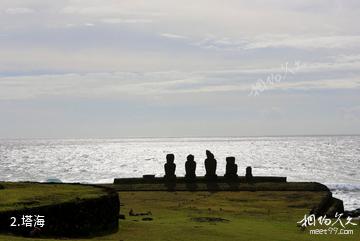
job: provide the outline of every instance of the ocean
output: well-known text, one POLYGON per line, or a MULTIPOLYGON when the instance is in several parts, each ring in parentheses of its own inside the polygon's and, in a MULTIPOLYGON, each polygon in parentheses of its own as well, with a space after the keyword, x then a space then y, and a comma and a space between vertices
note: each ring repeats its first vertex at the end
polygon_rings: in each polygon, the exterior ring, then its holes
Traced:
POLYGON ((360 136, 295 136, 293 137, 228 137, 206 138, 140 138, 118 139, 48 139, 0 140, 0 181, 44 181, 50 178, 57 178, 65 182, 98 183, 111 183, 114 178, 129 177, 140 177, 145 174, 154 174, 161 177, 164 173, 163 166, 167 152, 175 154, 176 172, 177 176, 182 176, 186 173, 184 166, 187 154, 193 154, 197 163, 197 175, 204 175, 205 171, 204 165, 205 151, 209 150, 213 152, 218 162, 217 174, 222 176, 225 172, 225 157, 235 155, 239 170, 238 175, 244 175, 246 166, 253 166, 253 175, 286 176, 289 181, 311 181, 320 182, 328 186, 332 191, 334 196, 343 200, 346 210, 352 210, 360 207, 360 136))

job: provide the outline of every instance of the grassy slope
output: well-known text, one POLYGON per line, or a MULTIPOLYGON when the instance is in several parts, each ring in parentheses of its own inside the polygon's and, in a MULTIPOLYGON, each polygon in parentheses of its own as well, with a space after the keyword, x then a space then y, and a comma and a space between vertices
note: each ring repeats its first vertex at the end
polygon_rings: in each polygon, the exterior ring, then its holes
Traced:
MULTIPOLYGON (((199 241, 204 240, 208 241, 215 240, 244 240, 248 241, 255 240, 278 241, 324 240, 339 241, 347 240, 360 241, 360 229, 357 225, 353 235, 321 235, 315 236, 309 235, 307 231, 300 231, 296 224, 310 208, 318 202, 324 193, 318 192, 264 192, 219 192, 215 193, 203 192, 120 192, 122 206, 121 213, 126 214, 126 220, 121 220, 119 232, 106 236, 93 238, 92 240, 123 240, 127 241, 134 240, 192 240, 199 241), (142 216, 129 218, 128 213, 131 208, 136 212, 152 212, 153 221, 142 221, 142 216), (214 223, 192 221, 191 217, 218 217, 229 220, 228 222, 220 222, 214 223)), ((24 240, 23 238, 4 235, 0 235, 0 240, 24 240)), ((38 239, 43 241, 51 239, 38 239)), ((25 239, 29 240, 39 240, 37 239, 25 239)), ((78 239, 83 241, 87 239, 78 239)))
POLYGON ((90 186, 80 185, 54 184, 25 183, 24 183, 1 183, 6 189, 0 190, 0 211, 6 210, 19 209, 26 207, 28 208, 33 207, 52 204, 61 202, 65 202, 73 200, 77 198, 83 199, 97 197, 97 196, 105 194, 102 189, 90 186))

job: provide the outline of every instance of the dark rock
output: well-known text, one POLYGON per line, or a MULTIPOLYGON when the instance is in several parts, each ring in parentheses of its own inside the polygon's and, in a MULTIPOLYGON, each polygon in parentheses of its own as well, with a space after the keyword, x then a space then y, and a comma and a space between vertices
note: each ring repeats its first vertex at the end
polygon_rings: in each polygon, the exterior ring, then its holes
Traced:
POLYGON ((344 213, 344 208, 343 201, 339 199, 332 197, 331 202, 330 200, 330 204, 328 208, 328 209, 325 214, 329 217, 335 217, 337 213, 340 214, 340 213, 344 213))
POLYGON ((150 217, 146 217, 141 219, 144 221, 152 221, 154 219, 150 217))
MULTIPOLYGON (((313 208, 310 212, 310 214, 314 214, 318 219, 318 217, 326 215, 327 217, 334 218, 337 213, 340 214, 344 213, 344 208, 343 201, 339 199, 333 197, 331 192, 329 190, 326 195, 321 199, 320 203, 313 208)), ((344 214, 343 217, 345 216, 344 214)))
POLYGON ((205 160, 205 166, 206 172, 205 177, 207 177, 209 179, 215 179, 217 178, 216 171, 217 163, 216 159, 215 159, 213 154, 208 150, 206 150, 206 154, 207 158, 205 160))
POLYGON ((136 213, 132 210, 134 209, 130 209, 129 214, 129 216, 143 216, 152 215, 152 213, 153 212, 149 211, 145 213, 136 213))
POLYGON ((238 167, 236 163, 235 165, 235 157, 226 157, 226 170, 225 177, 231 179, 236 178, 239 176, 237 175, 238 167))
POLYGON ((360 208, 358 208, 358 209, 350 211, 344 211, 344 217, 349 217, 353 218, 360 217, 360 208))
POLYGON ((248 166, 246 169, 246 175, 245 176, 246 180, 251 180, 253 177, 252 173, 252 169, 251 166, 248 166))
POLYGON ((196 162, 194 160, 194 156, 192 155, 188 155, 187 158, 187 160, 185 164, 185 168, 186 172, 185 177, 188 179, 195 179, 196 177, 196 172, 195 174, 196 168, 196 162))
POLYGON ((358 218, 360 215, 360 208, 357 209, 352 212, 356 215, 357 215, 358 218))
POLYGON ((214 222, 229 222, 229 220, 228 219, 224 219, 219 217, 195 217, 191 218, 192 221, 199 222, 211 222, 209 223, 214 222))
POLYGON ((175 156, 174 158, 174 154, 167 154, 166 159, 167 161, 164 165, 165 172, 165 176, 163 176, 167 179, 175 179, 176 177, 175 173, 176 165, 174 162, 175 156))

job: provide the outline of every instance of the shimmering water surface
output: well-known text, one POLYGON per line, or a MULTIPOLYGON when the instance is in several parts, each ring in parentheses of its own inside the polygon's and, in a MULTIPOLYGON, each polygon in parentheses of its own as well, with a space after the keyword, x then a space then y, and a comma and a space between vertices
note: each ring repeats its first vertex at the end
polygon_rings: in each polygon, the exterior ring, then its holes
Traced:
POLYGON ((218 161, 218 175, 223 175, 225 171, 225 156, 236 156, 240 176, 244 174, 246 166, 253 166, 253 175, 266 175, 287 176, 289 181, 316 181, 326 184, 333 190, 334 196, 344 200, 345 208, 350 209, 360 208, 360 136, 312 136, 310 137, 273 137, 209 138, 158 138, 114 139, 64 139, 52 140, 42 139, 26 140, 0 140, 0 180, 11 181, 43 181, 49 178, 58 178, 65 182, 78 182, 99 183, 112 182, 114 177, 139 177, 145 174, 163 175, 163 167, 166 153, 174 153, 176 158, 176 175, 181 176, 185 174, 184 164, 189 153, 193 154, 197 163, 197 175, 204 175, 204 168, 205 150, 208 149, 212 151, 218 161))

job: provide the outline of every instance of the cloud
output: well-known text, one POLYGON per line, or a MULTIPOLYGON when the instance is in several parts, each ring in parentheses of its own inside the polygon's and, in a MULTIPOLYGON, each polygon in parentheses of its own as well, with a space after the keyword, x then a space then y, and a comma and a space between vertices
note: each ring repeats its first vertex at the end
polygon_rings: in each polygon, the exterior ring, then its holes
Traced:
POLYGON ((266 36, 255 39, 245 44, 243 48, 246 49, 272 48, 290 48, 311 49, 326 48, 324 49, 333 48, 349 48, 360 47, 360 35, 347 36, 345 35, 335 35, 331 36, 286 36, 288 37, 280 36, 266 36))
POLYGON ((245 37, 240 39, 236 39, 211 37, 207 37, 202 40, 193 42, 192 44, 207 49, 230 51, 235 51, 259 49, 274 48, 289 48, 310 50, 319 49, 343 49, 360 48, 360 35, 347 36, 345 35, 321 36, 292 36, 280 34, 281 35, 263 35, 261 34, 251 38, 245 37))
POLYGON ((0 77, 0 99, 17 99, 40 98, 44 96, 51 96, 96 97, 100 98, 109 97, 116 97, 119 95, 144 95, 161 94, 165 93, 167 89, 173 86, 189 83, 194 83, 198 80, 191 79, 189 74, 169 71, 167 72, 151 72, 147 73, 125 72, 76 74, 77 73, 65 74, 39 75, 0 77))
MULTIPOLYGON (((176 71, 150 72, 118 72, 98 73, 76 74, 78 73, 65 74, 14 76, 6 76, 0 77, 0 99, 14 99, 41 98, 45 96, 63 96, 102 98, 117 98, 127 96, 146 98, 154 96, 165 96, 169 94, 223 93, 230 92, 243 92, 243 95, 247 95, 252 89, 257 80, 261 77, 267 79, 263 68, 258 70, 253 69, 245 70, 201 71, 188 72, 176 71)), ((280 90, 285 91, 293 90, 297 91, 320 90, 349 90, 360 89, 360 78, 348 76, 329 79, 322 75, 307 74, 304 78, 303 73, 299 73, 289 74, 289 78, 282 79, 278 82, 266 85, 266 91, 280 90)), ((269 69, 267 72, 271 74, 273 70, 269 69)))
POLYGON ((0 119, 0 132, 9 136, 24 135, 49 135, 49 131, 41 127, 55 123, 38 114, 37 107, 45 116, 52 113, 63 117, 53 119, 69 126, 57 129, 61 134, 67 130, 70 135, 78 135, 77 129, 81 129, 88 120, 98 122, 98 126, 90 124, 84 132, 96 130, 103 134, 103 126, 108 126, 108 120, 112 118, 115 124, 109 133, 113 136, 119 126, 128 129, 130 124, 122 122, 123 118, 113 118, 114 114, 142 119, 134 129, 141 135, 147 130, 166 135, 163 126, 168 126, 178 134, 188 133, 209 134, 209 130, 216 130, 220 134, 261 134, 262 126, 269 126, 268 133, 278 134, 342 132, 351 133, 359 132, 359 125, 354 121, 352 126, 341 129, 341 113, 333 111, 343 107, 345 115, 357 115, 357 109, 350 107, 359 102, 360 80, 360 33, 355 23, 360 22, 359 1, 334 1, 322 0, 282 1, 278 0, 260 1, 232 1, 185 0, 178 4, 165 0, 142 1, 134 0, 61 0, 55 1, 33 0, 0 0, 0 113, 18 113, 13 115, 3 114, 0 119), (295 60, 303 65, 295 74, 289 73, 286 78, 270 86, 263 95, 253 98, 248 95, 256 81, 283 72, 281 65, 288 63, 293 70, 295 60), (138 129, 144 123, 157 123, 159 127, 138 129), (74 123, 77 114, 81 116, 83 110, 90 115, 80 119, 79 124, 74 123), (182 128, 174 127, 169 117, 177 121, 182 128), (80 101, 86 108, 76 107, 80 101), (39 128, 33 128, 32 123, 38 123, 39 128), (271 122, 274 118, 283 123, 271 122))
POLYGON ((351 78, 331 79, 311 80, 307 81, 289 82, 285 82, 274 85, 274 89, 293 90, 328 90, 335 89, 333 90, 355 89, 359 89, 360 87, 360 78, 356 77, 355 78, 351 78))
POLYGON ((20 14, 27 14, 34 13, 35 11, 35 10, 28 8, 10 8, 6 9, 5 13, 13 15, 20 14))
MULTIPOLYGON (((146 3, 142 3, 134 1, 109 1, 105 4, 101 1, 96 1, 71 1, 67 4, 64 4, 60 11, 62 13, 72 15, 77 15, 91 17, 108 17, 131 16, 146 16, 150 17, 167 16, 166 11, 160 11, 154 10, 151 6, 155 6, 157 3, 150 4, 146 3)), ((161 7, 156 9, 162 9, 161 7)))
POLYGON ((360 61, 360 54, 346 54, 348 55, 340 54, 342 55, 334 56, 331 58, 337 62, 346 63, 359 63, 360 61))
POLYGON ((110 24, 127 23, 151 23, 154 21, 151 19, 135 19, 137 18, 131 19, 115 18, 105 18, 107 19, 102 19, 101 22, 110 24))
MULTIPOLYGON (((21 21, 10 16, 0 15, 0 26, 4 30, 1 39, 1 48, 0 71, 4 73, 0 85, 5 88, 3 84, 11 79, 16 83, 22 78, 28 78, 28 82, 42 88, 37 79, 43 80, 48 89, 39 92, 33 91, 33 97, 54 93, 52 89, 62 86, 60 92, 75 94, 84 95, 88 90, 87 79, 92 79, 100 89, 115 93, 127 88, 134 94, 153 93, 186 93, 247 91, 256 80, 269 74, 281 71, 280 65, 292 60, 299 60, 306 64, 296 76, 280 83, 276 88, 291 89, 325 89, 338 88, 343 89, 358 88, 360 40, 356 27, 348 22, 355 22, 358 18, 354 11, 353 3, 329 4, 325 1, 320 1, 315 6, 309 1, 290 3, 274 1, 272 7, 264 6, 258 2, 210 2, 201 0, 192 5, 184 4, 179 5, 160 0, 149 3, 145 1, 108 1, 104 4, 101 0, 84 1, 80 0, 58 1, 54 5, 43 1, 32 0, 23 6, 21 1, 5 1, 0 4, 0 8, 14 13, 39 12, 41 19, 31 15, 22 17, 21 21), (137 81, 129 83, 123 78, 133 71, 139 73, 137 81), (176 73, 177 78, 157 76, 159 71, 176 73), (76 84, 81 79, 83 83, 75 86, 69 82, 68 73, 76 84), (148 81, 149 76, 156 76, 158 88, 152 81, 148 81), (17 73, 19 77, 8 77, 7 73, 17 73), (53 82, 46 82, 43 78, 50 78, 53 82), (104 77, 94 73, 107 73, 104 77), (102 81, 93 79, 97 75, 102 81), (42 73, 32 77, 32 73, 42 73), (115 77, 122 81, 112 81, 115 77), (339 4, 342 10, 338 11, 339 4)), ((16 88, 12 85, 11 90, 16 92, 16 88)), ((2 96, 9 95, 2 91, 2 96)))
POLYGON ((188 39, 188 37, 181 35, 169 33, 162 33, 161 36, 166 38, 175 39, 188 39))

